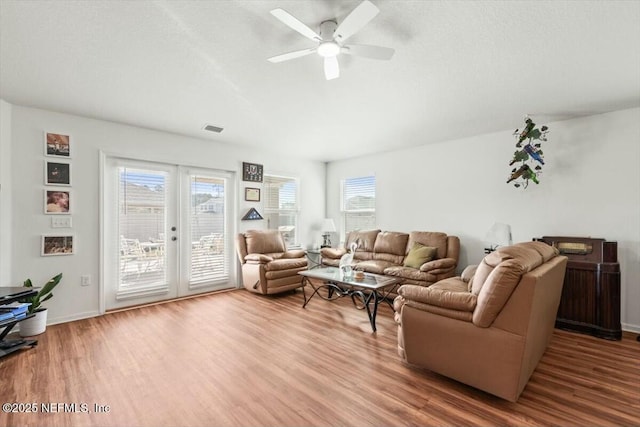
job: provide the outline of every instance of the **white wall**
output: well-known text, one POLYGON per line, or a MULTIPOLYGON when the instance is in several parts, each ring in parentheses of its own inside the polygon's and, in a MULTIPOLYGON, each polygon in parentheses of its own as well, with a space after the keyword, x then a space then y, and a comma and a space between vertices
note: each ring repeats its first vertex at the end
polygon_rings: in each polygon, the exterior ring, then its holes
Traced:
POLYGON ((243 161, 263 164, 265 173, 271 172, 299 177, 301 184, 301 212, 299 222, 302 244, 318 239, 320 225, 324 215, 325 164, 277 155, 268 151, 236 147, 208 140, 191 138, 113 123, 13 105, 12 110, 12 172, 13 192, 12 196, 13 230, 12 247, 13 259, 11 277, 14 283, 19 283, 29 276, 37 286, 60 271, 64 276, 52 299, 45 304, 49 307, 49 323, 55 323, 99 314, 99 227, 100 221, 99 166, 100 151, 134 158, 232 171, 238 176, 238 230, 264 227, 263 220, 240 223, 240 219, 251 205, 261 211, 261 204, 244 202, 244 187, 257 185, 242 182, 241 166, 243 161), (44 163, 43 131, 69 133, 72 137, 72 156, 73 226, 72 230, 51 228, 51 216, 43 215, 44 163), (40 257, 40 235, 57 231, 70 231, 74 234, 77 253, 71 256, 40 257), (92 275, 93 286, 80 287, 80 275, 92 275))
POLYGON ((459 268, 479 262, 483 258, 484 236, 494 222, 509 223, 512 228, 514 242, 530 240, 544 235, 589 236, 618 242, 618 252, 622 282, 622 329, 640 332, 640 108, 546 124, 550 127, 549 141, 542 144, 546 163, 539 186, 532 183, 526 191, 506 184, 511 168, 508 164, 515 149, 512 129, 496 133, 331 163, 327 167, 327 213, 340 225, 340 179, 374 173, 376 177, 377 193, 376 213, 379 227, 384 230, 405 231, 417 230, 440 231, 461 237, 462 250, 459 268))
POLYGON ((11 182, 11 154, 12 150, 11 125, 11 118, 12 106, 4 101, 0 99, 0 286, 5 286, 18 285, 22 282, 11 283, 11 247, 12 225, 11 202, 12 187, 11 182))

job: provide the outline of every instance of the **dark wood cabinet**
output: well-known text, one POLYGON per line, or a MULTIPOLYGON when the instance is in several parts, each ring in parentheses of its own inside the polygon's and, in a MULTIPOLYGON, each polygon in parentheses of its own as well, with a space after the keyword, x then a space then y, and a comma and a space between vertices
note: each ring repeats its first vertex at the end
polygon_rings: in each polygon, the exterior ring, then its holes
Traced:
POLYGON ((557 248, 561 254, 569 258, 567 266, 561 300, 556 319, 556 328, 576 331, 607 339, 620 340, 622 335, 620 316, 621 299, 620 278, 620 268, 617 258, 617 242, 602 239, 555 236, 544 236, 533 240, 542 241, 557 248))

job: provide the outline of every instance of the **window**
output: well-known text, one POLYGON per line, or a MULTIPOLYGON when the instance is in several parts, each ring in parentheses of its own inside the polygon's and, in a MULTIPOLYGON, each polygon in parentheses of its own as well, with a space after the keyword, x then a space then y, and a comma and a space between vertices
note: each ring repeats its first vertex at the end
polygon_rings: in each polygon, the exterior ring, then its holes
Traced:
POLYGON ((351 231, 372 229, 376 229, 375 200, 375 176, 366 176, 364 177, 350 178, 344 179, 341 184, 343 223, 345 234, 351 231))
POLYGON ((265 175, 264 180, 263 197, 264 201, 265 217, 268 229, 278 229, 284 236, 287 247, 295 246, 298 242, 297 224, 298 218, 298 181, 296 178, 270 175, 265 175))

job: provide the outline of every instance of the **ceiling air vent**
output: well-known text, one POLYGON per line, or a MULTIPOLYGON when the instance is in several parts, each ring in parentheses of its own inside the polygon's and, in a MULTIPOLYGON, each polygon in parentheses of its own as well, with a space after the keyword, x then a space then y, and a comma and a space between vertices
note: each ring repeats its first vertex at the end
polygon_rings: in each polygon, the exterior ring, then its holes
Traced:
POLYGON ((203 127, 203 130, 218 133, 220 133, 224 130, 222 129, 224 128, 215 126, 208 124, 203 127))

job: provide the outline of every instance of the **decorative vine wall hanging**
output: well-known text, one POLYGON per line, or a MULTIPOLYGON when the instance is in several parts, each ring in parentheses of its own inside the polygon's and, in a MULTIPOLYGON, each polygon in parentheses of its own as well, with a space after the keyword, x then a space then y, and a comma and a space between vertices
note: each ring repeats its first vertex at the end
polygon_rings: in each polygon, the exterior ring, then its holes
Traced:
POLYGON ((549 131, 547 126, 542 126, 539 130, 529 117, 525 117, 525 128, 521 131, 517 128, 514 133, 518 142, 515 145, 518 150, 514 152, 513 158, 509 164, 510 167, 520 162, 520 165, 513 168, 507 183, 513 183, 516 188, 527 188, 530 180, 539 185, 539 176, 542 171, 542 167, 545 163, 543 157, 543 152, 541 148, 541 141, 548 141, 546 136, 549 131))

